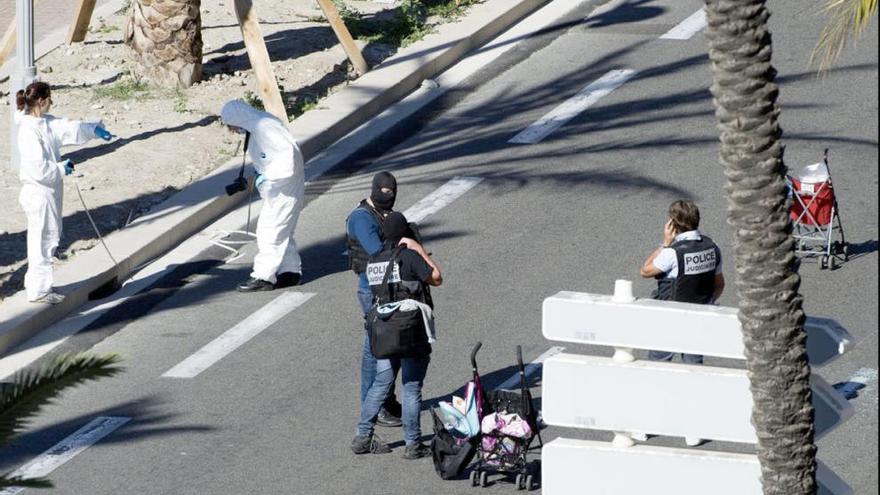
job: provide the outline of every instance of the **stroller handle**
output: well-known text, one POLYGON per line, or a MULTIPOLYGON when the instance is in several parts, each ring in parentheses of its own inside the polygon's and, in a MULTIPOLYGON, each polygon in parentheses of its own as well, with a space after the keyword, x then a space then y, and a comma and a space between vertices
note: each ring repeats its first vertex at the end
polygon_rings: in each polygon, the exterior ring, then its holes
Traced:
POLYGON ((520 371, 520 372, 524 372, 524 365, 522 355, 522 349, 520 345, 517 345, 516 348, 517 360, 520 371))
POLYGON ((476 359, 476 355, 482 346, 482 342, 477 342, 475 346, 473 348, 470 355, 470 360, 473 369, 477 369, 476 359))

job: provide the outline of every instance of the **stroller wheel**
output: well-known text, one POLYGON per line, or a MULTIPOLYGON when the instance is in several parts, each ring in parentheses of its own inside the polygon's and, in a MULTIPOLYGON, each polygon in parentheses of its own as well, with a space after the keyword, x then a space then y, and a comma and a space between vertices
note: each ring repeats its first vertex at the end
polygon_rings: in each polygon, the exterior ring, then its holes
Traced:
POLYGON ((475 469, 471 471, 470 476, 470 481, 472 486, 474 487, 478 486, 479 482, 478 478, 479 474, 478 470, 475 469))
POLYGON ((829 258, 829 269, 834 271, 837 267, 838 269, 837 259, 834 255, 829 258))
POLYGON ((848 261, 849 260, 849 256, 848 251, 849 253, 848 244, 843 242, 842 247, 842 252, 844 261, 848 261))
POLYGON ((818 262, 818 266, 820 270, 826 269, 828 267, 829 257, 826 255, 824 255, 820 257, 818 262))
POLYGON ((479 477, 479 483, 481 487, 485 487, 488 486, 488 473, 485 471, 481 471, 479 477))
POLYGON ((522 490, 525 488, 524 477, 525 479, 524 474, 520 473, 516 475, 515 482, 516 486, 518 490, 522 490))
POLYGON ((531 491, 535 488, 534 483, 534 475, 530 474, 526 476, 524 489, 528 491, 531 491))

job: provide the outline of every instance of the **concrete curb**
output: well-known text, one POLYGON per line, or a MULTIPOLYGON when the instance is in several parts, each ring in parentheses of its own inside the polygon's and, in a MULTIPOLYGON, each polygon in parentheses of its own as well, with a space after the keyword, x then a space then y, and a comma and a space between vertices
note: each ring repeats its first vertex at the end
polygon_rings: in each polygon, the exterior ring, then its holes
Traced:
MULTIPOLYGON (((233 159, 159 205, 155 210, 121 230, 108 235, 104 240, 120 265, 113 265, 103 248, 98 247, 77 255, 76 260, 54 271, 57 290, 67 296, 63 303, 53 306, 28 303, 23 291, 7 299, 0 306, 0 356, 75 310, 87 301, 90 294, 107 285, 127 278, 142 265, 166 252, 244 200, 247 195, 225 196, 223 188, 236 174, 241 159, 233 159)), ((467 17, 458 22, 444 25, 420 42, 399 52, 341 91, 327 98, 319 109, 308 112, 290 125, 291 131, 301 144, 307 161, 412 92, 426 79, 432 78, 460 60, 471 50, 484 44, 550 0, 488 0, 472 7, 467 17)), ((338 143, 346 152, 336 154, 340 161, 357 150, 350 148, 356 140, 347 139, 338 143)), ((315 176, 309 169, 316 164, 324 172, 335 164, 309 163, 306 170, 307 176, 315 176)), ((361 142, 353 146, 367 146, 369 142, 361 142)))

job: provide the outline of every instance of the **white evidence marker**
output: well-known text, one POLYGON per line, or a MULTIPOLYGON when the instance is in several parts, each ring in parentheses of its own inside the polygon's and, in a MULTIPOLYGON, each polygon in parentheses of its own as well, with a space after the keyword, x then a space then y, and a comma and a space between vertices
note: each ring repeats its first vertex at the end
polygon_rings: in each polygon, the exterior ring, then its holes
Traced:
POLYGON ((456 176, 406 210, 404 214, 408 222, 420 222, 432 214, 447 206, 478 184, 484 179, 477 177, 462 177, 456 176))
POLYGON ((508 143, 519 144, 536 144, 575 117, 633 77, 638 73, 634 70, 624 69, 622 70, 611 70, 584 88, 577 94, 554 109, 509 140, 508 143))
POLYGON ((277 297, 267 304, 166 372, 161 376, 168 378, 193 378, 275 323, 283 317, 303 304, 316 294, 312 293, 285 292, 277 297))
MULTIPOLYGON (((527 380, 539 370, 547 359, 564 351, 564 347, 555 346, 549 349, 529 363, 525 365, 525 378, 527 380)), ((519 371, 510 376, 496 388, 503 389, 510 389, 519 388, 520 382, 519 371)))
POLYGON ((683 40, 687 40, 707 27, 707 21, 705 9, 701 9, 696 12, 674 27, 660 37, 660 39, 683 40))
MULTIPOLYGON (((25 479, 44 477, 111 433, 131 420, 131 417, 113 417, 99 416, 42 454, 10 474, 9 477, 21 477, 25 479)), ((21 487, 8 487, 0 491, 0 495, 14 495, 25 489, 21 487)))

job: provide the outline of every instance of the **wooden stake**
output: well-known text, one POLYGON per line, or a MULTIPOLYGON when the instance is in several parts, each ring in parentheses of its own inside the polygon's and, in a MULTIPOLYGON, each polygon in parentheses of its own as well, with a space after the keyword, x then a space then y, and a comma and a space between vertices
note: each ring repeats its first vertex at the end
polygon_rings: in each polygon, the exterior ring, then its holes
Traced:
POLYGON ((84 41, 96 3, 96 0, 80 0, 76 15, 70 29, 67 42, 69 44, 84 41))
POLYGON ((255 74, 258 94, 262 100, 267 111, 273 114, 287 124, 288 118, 263 37, 259 25, 257 16, 251 0, 234 0, 234 6, 235 12, 239 22, 244 42, 250 62, 255 74))
POLYGON ((317 0, 319 5, 323 11, 331 26, 337 38, 342 45, 349 59, 355 68, 359 75, 365 74, 369 69, 368 65, 353 39, 349 31, 341 18, 337 9, 331 0, 317 0))
POLYGON ((14 49, 16 41, 15 37, 16 33, 16 17, 13 17, 7 29, 2 38, 0 38, 0 67, 4 64, 7 58, 12 52, 14 49))

